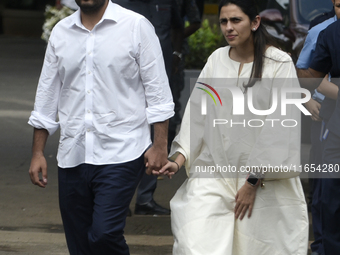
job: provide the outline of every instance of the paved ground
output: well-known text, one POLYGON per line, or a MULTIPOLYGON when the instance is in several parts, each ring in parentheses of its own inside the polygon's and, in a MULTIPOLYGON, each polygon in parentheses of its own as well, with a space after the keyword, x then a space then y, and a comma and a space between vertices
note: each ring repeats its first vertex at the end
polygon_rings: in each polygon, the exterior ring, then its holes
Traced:
MULTIPOLYGON (((45 45, 40 39, 14 38, 0 36, 0 164, 0 255, 11 255, 15 254, 30 255, 67 255, 67 251, 58 207, 57 196, 56 149, 58 141, 58 134, 50 137, 46 149, 46 154, 49 167, 49 183, 47 189, 41 189, 30 184, 28 173, 32 135, 32 128, 26 123, 33 106, 33 102, 44 53, 45 45)), ((133 215, 127 219, 127 225, 125 231, 132 255, 165 255, 170 254, 173 241, 170 226, 170 217, 137 216, 133 215)), ((155 196, 155 200, 164 206, 168 207, 171 198, 177 189, 185 179, 185 175, 183 171, 172 180, 159 180, 155 196)), ((303 159, 306 163, 308 156, 308 145, 303 145, 303 159)), ((131 208, 133 212, 134 207, 132 202, 131 208)))

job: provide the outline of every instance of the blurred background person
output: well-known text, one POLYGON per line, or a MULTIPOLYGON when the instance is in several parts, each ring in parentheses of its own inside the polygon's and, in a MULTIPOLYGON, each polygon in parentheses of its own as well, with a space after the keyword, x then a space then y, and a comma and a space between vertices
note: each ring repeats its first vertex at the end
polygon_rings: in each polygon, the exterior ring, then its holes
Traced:
MULTIPOLYGON (((323 162, 322 159, 323 145, 324 135, 327 129, 326 127, 331 115, 334 110, 336 96, 339 88, 334 84, 330 82, 330 77, 328 74, 323 80, 319 88, 314 90, 312 94, 312 97, 309 102, 305 103, 305 107, 312 113, 311 135, 311 147, 309 164, 315 164, 315 167, 322 167, 323 162), (325 93, 323 94, 318 91, 322 91, 325 93), (324 94, 327 95, 326 99, 324 94)), ((335 14, 335 7, 336 0, 332 0, 333 8, 329 13, 322 14, 315 19, 311 21, 310 29, 306 38, 303 49, 301 51, 296 66, 297 69, 308 69, 309 66, 314 56, 317 40, 320 32, 326 28, 340 17, 340 13, 335 14), (332 13, 333 15, 329 17, 332 13)), ((313 225, 314 242, 311 245, 312 255, 324 254, 322 242, 322 228, 321 209, 322 200, 321 179, 314 173, 309 179, 309 185, 311 192, 310 200, 313 225)))

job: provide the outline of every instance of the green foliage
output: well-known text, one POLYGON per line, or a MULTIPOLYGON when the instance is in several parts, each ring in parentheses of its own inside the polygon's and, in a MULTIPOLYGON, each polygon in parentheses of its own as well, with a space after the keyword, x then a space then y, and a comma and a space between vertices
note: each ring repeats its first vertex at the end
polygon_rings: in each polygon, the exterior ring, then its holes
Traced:
POLYGON ((209 22, 206 18, 202 23, 202 27, 198 30, 188 38, 189 52, 185 58, 185 67, 188 69, 202 69, 206 63, 207 59, 213 51, 222 46, 226 44, 223 36, 218 26, 215 24, 212 26, 209 25, 209 22))

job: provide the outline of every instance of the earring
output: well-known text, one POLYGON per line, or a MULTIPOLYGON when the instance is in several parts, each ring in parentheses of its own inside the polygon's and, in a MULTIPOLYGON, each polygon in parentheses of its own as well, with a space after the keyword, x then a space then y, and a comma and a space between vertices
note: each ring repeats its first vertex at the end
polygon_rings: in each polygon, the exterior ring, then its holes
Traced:
POLYGON ((254 28, 251 29, 255 32, 256 30, 255 26, 254 28))

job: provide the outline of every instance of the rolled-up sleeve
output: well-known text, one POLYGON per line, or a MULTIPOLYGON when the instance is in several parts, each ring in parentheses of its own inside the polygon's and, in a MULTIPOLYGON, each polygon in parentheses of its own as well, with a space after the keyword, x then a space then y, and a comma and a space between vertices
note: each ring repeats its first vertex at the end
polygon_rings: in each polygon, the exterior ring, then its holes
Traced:
POLYGON ((28 124, 36 128, 41 129, 46 129, 51 136, 59 127, 59 123, 55 120, 57 119, 58 104, 58 100, 60 92, 61 86, 61 82, 58 73, 57 58, 55 54, 54 49, 50 41, 46 50, 43 66, 39 80, 35 101, 34 110, 33 110, 29 119, 28 124))
POLYGON ((161 48, 158 37, 155 34, 153 26, 145 18, 141 18, 137 24, 136 29, 136 35, 135 39, 138 46, 137 51, 137 61, 140 67, 140 71, 141 77, 145 91, 146 103, 147 103, 146 114, 149 125, 150 124, 164 121, 170 118, 174 115, 174 105, 168 80, 165 69, 164 61, 161 48))

